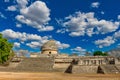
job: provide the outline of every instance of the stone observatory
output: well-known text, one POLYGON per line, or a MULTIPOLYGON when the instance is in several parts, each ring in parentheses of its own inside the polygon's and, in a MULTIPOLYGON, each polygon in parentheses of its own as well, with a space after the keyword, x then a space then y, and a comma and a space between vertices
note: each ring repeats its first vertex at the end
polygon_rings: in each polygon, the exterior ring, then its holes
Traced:
POLYGON ((58 54, 58 48, 55 40, 49 40, 48 42, 44 43, 42 47, 41 48, 41 54, 58 54))

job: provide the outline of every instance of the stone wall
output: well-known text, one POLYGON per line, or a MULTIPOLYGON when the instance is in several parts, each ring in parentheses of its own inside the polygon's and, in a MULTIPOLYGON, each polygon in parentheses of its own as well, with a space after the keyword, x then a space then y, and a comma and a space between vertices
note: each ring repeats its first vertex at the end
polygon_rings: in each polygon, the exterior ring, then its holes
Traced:
POLYGON ((40 53, 43 54, 58 54, 57 50, 44 50, 40 53))
POLYGON ((104 65, 111 64, 115 64, 115 60, 114 57, 110 57, 104 56, 105 57, 101 56, 68 56, 64 57, 60 56, 56 56, 54 60, 54 66, 52 66, 56 69, 61 69, 59 68, 63 69, 66 68, 66 69, 72 64, 76 64, 80 66, 93 66, 104 65))
POLYGON ((42 54, 38 57, 24 58, 14 58, 11 62, 9 66, 4 67, 0 67, 0 71, 23 71, 27 72, 25 71, 32 72, 30 71, 35 72, 50 72, 48 71, 52 72, 56 71, 61 72, 78 73, 96 73, 100 72, 107 73, 120 73, 120 65, 115 63, 120 63, 119 62, 119 59, 118 62, 115 61, 117 60, 113 57, 109 57, 95 56, 77 57, 79 56, 67 56, 61 57, 63 56, 51 55, 52 56, 48 55, 42 54))
MULTIPOLYGON (((62 72, 77 73, 98 73, 100 69, 97 68, 101 65, 110 65, 110 66, 110 70, 111 69, 113 68, 115 71, 115 68, 111 66, 112 65, 116 65, 116 59, 114 57, 106 56, 78 56, 80 57, 76 56, 69 56, 63 57, 61 56, 57 57, 59 56, 55 57, 54 61, 54 65, 53 68, 59 70, 59 71, 61 70, 62 72)), ((109 73, 108 71, 112 72, 110 73, 115 73, 106 68, 104 70, 104 67, 101 71, 103 70, 103 74, 105 70, 109 70, 105 73, 109 73)), ((109 69, 109 66, 108 67, 109 69)))
POLYGON ((118 69, 119 65, 118 67, 115 65, 100 65, 99 67, 101 68, 102 72, 106 74, 107 73, 120 73, 119 68, 118 69))
POLYGON ((54 62, 54 66, 53 67, 56 71, 65 72, 71 64, 72 60, 73 62, 73 57, 64 57, 60 56, 58 57, 59 56, 55 57, 54 62))
POLYGON ((21 61, 19 62, 11 62, 9 66, 4 67, 0 67, 0 71, 14 71, 21 72, 19 71, 32 72, 46 72, 53 71, 54 58, 50 57, 39 57, 37 58, 21 58, 21 61))
POLYGON ((120 57, 115 59, 115 63, 116 65, 120 65, 120 57))
POLYGON ((36 71, 34 72, 39 71, 52 71, 53 70, 53 66, 54 62, 53 58, 49 57, 40 57, 38 58, 23 58, 23 59, 20 63, 16 68, 16 70, 19 70, 24 71, 22 70, 27 71, 36 71))
POLYGON ((115 65, 117 68, 120 74, 120 65, 115 65))
POLYGON ((85 66, 73 65, 72 68, 71 73, 97 73, 98 67, 99 66, 85 66))
POLYGON ((85 57, 80 57, 78 61, 78 65, 104 65, 111 64, 115 64, 115 58, 113 57, 103 56, 105 57, 101 56, 89 56, 85 57))

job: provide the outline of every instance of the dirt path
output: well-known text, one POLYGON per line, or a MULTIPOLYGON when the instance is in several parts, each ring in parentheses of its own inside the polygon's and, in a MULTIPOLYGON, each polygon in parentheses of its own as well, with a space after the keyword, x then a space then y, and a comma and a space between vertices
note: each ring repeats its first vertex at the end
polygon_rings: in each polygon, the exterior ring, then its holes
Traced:
POLYGON ((14 73, 16 72, 0 72, 0 80, 120 80, 120 74, 72 74, 58 73, 52 73, 54 72, 50 73, 46 73, 48 72, 44 73, 46 72, 40 73, 33 73, 19 72, 14 73))

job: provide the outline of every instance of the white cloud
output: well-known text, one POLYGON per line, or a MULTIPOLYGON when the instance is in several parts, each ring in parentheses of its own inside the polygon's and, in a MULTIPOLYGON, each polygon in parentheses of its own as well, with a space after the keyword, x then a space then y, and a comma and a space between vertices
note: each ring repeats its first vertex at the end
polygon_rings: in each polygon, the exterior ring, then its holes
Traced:
POLYGON ((29 0, 16 0, 16 3, 18 4, 9 6, 7 8, 8 11, 16 11, 17 9, 21 9, 19 10, 26 8, 27 5, 29 0))
POLYGON ((10 2, 10 0, 4 0, 4 2, 10 2))
POLYGON ((102 40, 96 40, 94 43, 100 48, 106 47, 111 45, 115 43, 115 39, 112 38, 114 37, 108 36, 102 40))
POLYGON ((60 41, 56 41, 56 43, 59 49, 65 49, 70 47, 70 45, 65 43, 61 43, 60 41))
POLYGON ((96 8, 98 8, 100 4, 99 2, 93 2, 91 5, 91 7, 96 8))
POLYGON ((81 52, 85 52, 87 50, 82 48, 82 47, 77 46, 76 48, 70 50, 81 52))
POLYGON ((101 11, 101 14, 105 14, 105 12, 101 11))
POLYGON ((41 46, 39 42, 35 41, 34 41, 30 43, 25 44, 28 46, 32 48, 40 48, 41 46))
POLYGON ((118 30, 119 24, 120 26, 119 22, 114 22, 103 20, 101 20, 99 21, 97 26, 100 26, 98 28, 100 32, 104 33, 102 34, 106 33, 116 31, 117 28, 118 30))
POLYGON ((28 3, 29 0, 16 0, 17 4, 18 4, 19 8, 25 8, 28 3))
POLYGON ((22 24, 16 23, 16 27, 21 28, 22 26, 22 24))
POLYGON ((115 32, 113 36, 114 36, 115 39, 120 39, 120 30, 116 32, 115 32))
POLYGON ((120 15, 118 15, 118 20, 120 20, 120 15))
POLYGON ((16 11, 17 9, 15 5, 14 6, 12 5, 13 6, 8 6, 7 9, 9 11, 16 11))
MULTIPOLYGON (((10 29, 7 29, 1 32, 3 34, 3 38, 4 37, 10 40, 10 39, 15 40, 19 40, 20 42, 24 44, 25 40, 26 42, 26 44, 24 45, 26 45, 32 48, 40 48, 40 46, 41 46, 51 38, 53 36, 44 36, 42 37, 36 34, 30 34, 23 32, 16 32, 10 29), (31 43, 28 43, 29 42, 31 43)), ((16 43, 15 41, 14 46, 16 47, 20 46, 20 43, 16 43)), ((61 43, 63 46, 64 48, 65 46, 65 45, 61 43)))
MULTIPOLYGON (((39 48, 53 36, 44 36, 42 37, 36 34, 30 34, 23 32, 16 32, 10 29, 7 29, 1 32, 3 35, 3 37, 8 38, 6 39, 18 40, 22 43, 24 43, 26 40, 26 45, 32 48, 39 48)), ((60 41, 56 41, 56 43, 59 49, 65 49, 69 47, 70 47, 70 45, 65 43, 61 43, 60 41)), ((15 46, 17 47, 20 46, 20 43, 15 42, 14 45, 15 46)))
POLYGON ((19 48, 20 47, 20 43, 16 42, 14 42, 14 48, 19 48))
MULTIPOLYGON (((54 29, 53 26, 47 26, 48 24, 48 22, 50 19, 49 15, 50 17, 50 10, 46 5, 44 2, 40 1, 36 1, 29 6, 30 7, 25 7, 21 9, 20 10, 20 14, 22 15, 18 15, 17 14, 16 19, 22 23, 26 24, 33 27, 34 28, 38 29, 38 31, 52 31, 54 29)), ((24 2, 26 6, 27 3, 24 2)))
POLYGON ((84 36, 85 32, 83 31, 79 31, 81 32, 71 32, 69 35, 73 37, 80 36, 84 36))
POLYGON ((35 40, 39 41, 46 40, 50 37, 48 36, 44 36, 42 37, 36 34, 30 34, 23 32, 24 33, 19 32, 16 32, 10 29, 7 29, 1 32, 3 35, 3 37, 10 39, 17 39, 23 42, 29 40, 35 40))
POLYGON ((14 31, 10 29, 5 29, 7 30, 2 31, 3 37, 10 39, 16 39, 20 37, 18 36, 22 34, 18 32, 14 32, 14 31))
POLYGON ((72 53, 79 53, 79 55, 84 55, 86 53, 86 49, 84 49, 81 47, 77 46, 76 48, 70 49, 74 52, 72 53))
POLYGON ((65 33, 66 31, 66 29, 59 29, 55 32, 58 33, 65 33))
POLYGON ((27 50, 20 49, 22 50, 17 50, 17 51, 16 55, 19 56, 24 56, 28 57, 29 53, 29 51, 27 50))
POLYGON ((0 17, 4 19, 6 19, 6 16, 2 13, 0 11, 0 17))
MULTIPOLYGON (((25 44, 28 46, 32 48, 39 48, 45 43, 49 40, 48 39, 44 39, 40 41, 33 41, 29 43, 25 44)), ((69 44, 61 43, 60 41, 56 41, 56 45, 58 46, 58 49, 65 49, 71 46, 69 44)))
POLYGON ((119 22, 115 21, 116 22, 108 21, 103 19, 99 20, 98 19, 94 17, 94 12, 90 12, 86 13, 76 12, 76 13, 67 17, 65 17, 65 20, 64 20, 62 25, 66 28, 69 33, 70 31, 70 34, 68 35, 73 36, 84 36, 85 34, 89 36, 92 36, 94 34, 99 34, 99 33, 103 34, 111 32, 116 31, 117 28, 118 30, 119 24, 120 26, 119 22))
POLYGON ((94 43, 100 48, 106 47, 111 45, 115 43, 119 38, 120 40, 120 30, 116 32, 111 36, 107 36, 106 38, 100 40, 96 40, 94 43))

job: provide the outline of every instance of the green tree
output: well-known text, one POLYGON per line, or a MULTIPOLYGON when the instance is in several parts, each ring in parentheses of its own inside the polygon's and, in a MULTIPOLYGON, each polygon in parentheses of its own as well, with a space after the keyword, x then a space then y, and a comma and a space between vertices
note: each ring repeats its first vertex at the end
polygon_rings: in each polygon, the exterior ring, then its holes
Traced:
POLYGON ((108 56, 108 53, 104 52, 106 53, 103 53, 103 56, 108 56))
POLYGON ((0 34, 0 63, 2 63, 2 64, 6 62, 10 59, 11 59, 11 58, 14 54, 12 50, 13 44, 9 43, 7 39, 2 37, 2 34, 0 34))
POLYGON ((108 54, 106 53, 101 52, 103 51, 96 51, 92 54, 95 56, 108 56, 108 54))

